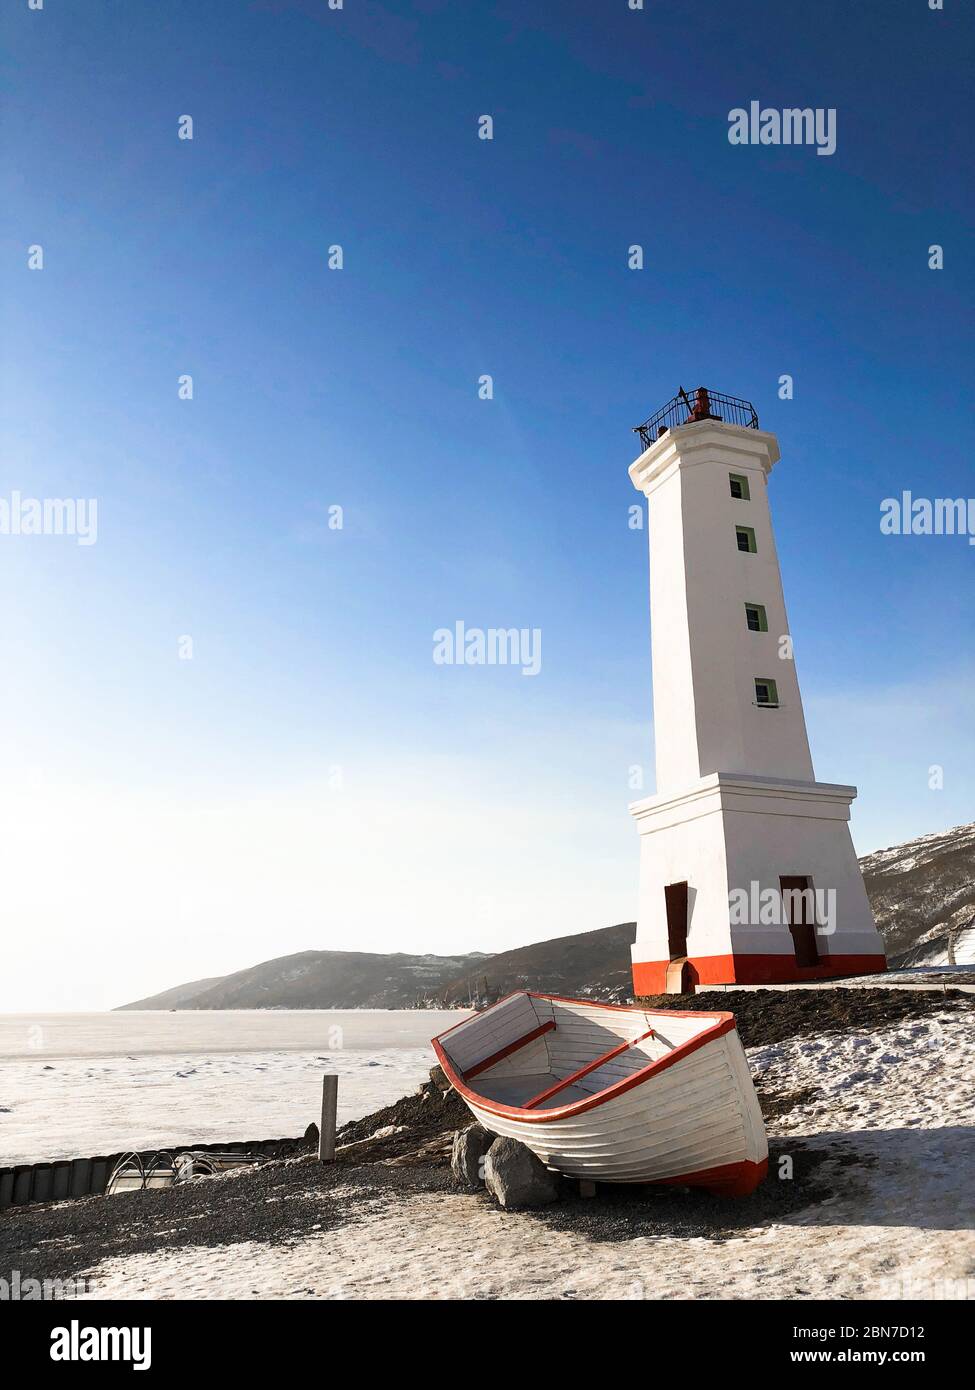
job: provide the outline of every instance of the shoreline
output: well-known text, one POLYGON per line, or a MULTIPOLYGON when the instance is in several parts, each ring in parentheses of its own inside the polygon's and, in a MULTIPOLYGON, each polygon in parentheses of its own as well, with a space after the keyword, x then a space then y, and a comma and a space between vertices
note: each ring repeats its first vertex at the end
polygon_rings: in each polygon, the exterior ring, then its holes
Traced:
POLYGON ((180 1188, 8 1210, 0 1236, 0 1259, 28 1277, 88 1279, 86 1298, 680 1298, 931 1298, 975 1268, 975 1236, 966 1226, 973 1177, 971 1152, 966 1149, 975 1065, 975 1001, 967 994, 936 1001, 916 996, 916 1009, 891 1001, 896 1016, 870 1020, 853 1002, 832 1032, 814 1016, 838 1002, 818 993, 801 1018, 770 1017, 754 995, 752 1027, 765 1026, 766 1040, 746 1048, 770 1133, 770 1176, 752 1197, 729 1201, 686 1189, 603 1187, 589 1200, 568 1192, 556 1205, 529 1212, 503 1212, 483 1193, 456 1189, 449 1168, 448 1139, 472 1117, 453 1092, 442 1098, 430 1085, 340 1129, 339 1143, 368 1140, 368 1131, 394 1129, 320 1166, 311 1155, 189 1182, 180 1188))

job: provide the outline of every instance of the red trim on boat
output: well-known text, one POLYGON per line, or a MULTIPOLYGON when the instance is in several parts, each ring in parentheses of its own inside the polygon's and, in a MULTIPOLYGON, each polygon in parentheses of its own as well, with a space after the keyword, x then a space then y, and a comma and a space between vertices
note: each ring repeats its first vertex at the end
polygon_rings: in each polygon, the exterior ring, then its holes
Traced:
MULTIPOLYGON (((692 985, 733 984, 798 983, 807 980, 818 980, 854 975, 880 973, 886 970, 886 957, 881 954, 868 955, 840 954, 825 956, 814 965, 804 967, 797 964, 793 956, 786 954, 727 954, 689 958, 686 966, 688 982, 692 985)), ((667 971, 670 961, 632 962, 634 995, 647 996, 665 993, 667 971)))
MULTIPOLYGON (((714 1024, 631 1076, 589 1098, 543 1112, 491 1101, 464 1084, 465 1078, 455 1069, 440 1042, 452 1029, 432 1040, 437 1058, 452 1085, 464 1099, 488 1113, 519 1119, 529 1123, 547 1123, 580 1114, 614 1099, 662 1072, 735 1028, 733 1013, 722 1011, 673 1011, 673 1017, 695 1017, 714 1018, 714 1024)), ((611 1005, 559 996, 539 994, 533 991, 517 991, 490 1007, 495 1008, 516 994, 578 1005, 586 1008, 622 1010, 645 1015, 653 1011, 630 1005, 611 1005)))
POLYGON ((471 1079, 541 1036, 555 1029, 556 1025, 553 1020, 549 1020, 516 1041, 499 1050, 476 1064, 462 1074, 464 1081, 471 1079))
POLYGON ((758 1161, 744 1160, 669 1178, 655 1180, 661 1185, 701 1186, 715 1195, 736 1197, 748 1195, 766 1178, 768 1166, 768 1158, 758 1161))
MULTIPOLYGON (((589 1000, 582 1000, 572 997, 541 993, 536 991, 519 991, 533 998, 545 999, 550 1001, 581 1005, 595 1009, 647 1014, 655 1010, 648 1010, 643 1006, 635 1004, 619 1004, 605 1003, 589 1000)), ((733 1016, 721 1011, 706 1010, 700 1011, 682 1010, 680 1015, 688 1017, 709 1017, 720 1018, 733 1016)), ((497 1002, 503 1002, 516 996, 517 991, 497 1002)))
MULTIPOLYGON (((652 1011, 641 1005, 605 1003, 573 997, 542 993, 534 990, 517 990, 499 999, 493 1004, 478 1012, 473 1012, 467 1017, 437 1036, 442 1039, 456 1030, 469 1024, 486 1013, 515 998, 524 997, 585 1006, 592 1009, 645 1014, 652 1011)), ((681 1010, 681 1015, 691 1017, 725 1017, 724 1013, 711 1010, 698 1011, 690 1010, 681 1010)))
POLYGON ((636 1044, 654 1036, 654 1030, 650 1029, 632 1041, 624 1042, 532 1098, 524 1103, 524 1109, 533 1109, 546 1099, 566 1088, 610 1060, 620 1055, 636 1044))

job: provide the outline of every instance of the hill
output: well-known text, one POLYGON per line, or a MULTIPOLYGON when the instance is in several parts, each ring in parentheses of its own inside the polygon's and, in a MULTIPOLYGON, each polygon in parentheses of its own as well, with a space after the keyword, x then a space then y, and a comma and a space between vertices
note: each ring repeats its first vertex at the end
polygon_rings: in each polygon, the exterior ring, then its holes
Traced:
POLYGON ((475 970, 487 957, 478 952, 450 957, 334 951, 308 951, 266 961, 228 976, 174 988, 121 1007, 131 1010, 177 1009, 316 1008, 409 1008, 441 992, 450 982, 475 970))
POLYGON ((447 1004, 465 1003, 472 999, 495 998, 518 989, 534 988, 544 992, 582 997, 590 996, 607 1002, 620 1002, 631 995, 630 947, 635 938, 636 924, 631 922, 548 940, 486 958, 478 968, 453 981, 443 993, 443 1002, 447 1004))
POLYGON ((510 991, 528 984, 554 992, 591 994, 601 998, 623 998, 629 988, 629 946, 636 933, 632 923, 539 943, 494 956, 478 953, 450 956, 309 951, 270 960, 231 975, 180 986, 122 1006, 125 1010, 283 1008, 408 1008, 420 1005, 445 1007, 510 991))
POLYGON ((955 957, 959 964, 975 960, 973 932, 964 930, 975 918, 975 822, 867 855, 860 862, 877 925, 885 940, 889 962, 895 966, 947 964, 949 934, 955 934, 955 957))

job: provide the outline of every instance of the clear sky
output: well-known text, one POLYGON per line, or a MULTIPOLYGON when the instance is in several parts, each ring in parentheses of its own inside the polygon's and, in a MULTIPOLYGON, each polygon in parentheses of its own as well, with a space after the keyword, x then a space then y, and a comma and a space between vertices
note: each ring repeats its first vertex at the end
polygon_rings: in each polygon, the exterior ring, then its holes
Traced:
POLYGON ((628 527, 636 425, 683 386, 702 383, 752 400, 782 446, 770 496, 817 777, 859 785, 853 832, 860 853, 973 819, 972 605, 975 550, 964 537, 880 535, 882 498, 972 496, 971 201, 966 123, 972 40, 958 0, 933 13, 925 0, 649 0, 641 13, 622 0, 349 0, 337 11, 324 0, 43 0, 9 0, 3 9, 5 130, 2 160, 3 462, 0 496, 97 498, 97 544, 65 536, 0 536, 3 739, 0 743, 0 1009, 99 1007, 298 949, 488 951, 634 917, 638 848, 627 802, 653 790, 646 534, 628 527), (542 671, 434 664, 433 632, 455 623, 542 630, 542 671), (728 111, 749 105, 836 108, 837 148, 730 145, 728 111), (644 270, 627 268, 632 244, 644 246, 644 270), (930 245, 944 246, 944 270, 929 269, 930 245), (482 114, 494 117, 494 140, 477 138, 482 114), (781 375, 794 377, 794 400, 778 399, 781 375), (43 270, 28 269, 28 247, 43 247, 43 270))

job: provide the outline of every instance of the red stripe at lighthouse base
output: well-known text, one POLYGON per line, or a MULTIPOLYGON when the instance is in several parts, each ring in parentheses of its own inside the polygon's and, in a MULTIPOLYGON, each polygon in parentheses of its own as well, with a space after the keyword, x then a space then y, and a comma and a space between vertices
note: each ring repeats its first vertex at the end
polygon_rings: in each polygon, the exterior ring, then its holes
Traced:
MULTIPOLYGON (((886 972, 886 957, 882 954, 839 954, 826 956, 812 966, 799 966, 793 956, 772 954, 730 954, 726 955, 689 958, 684 969, 686 985, 799 983, 804 981, 825 980, 847 976, 886 972)), ((666 977, 670 961, 634 962, 632 967, 634 994, 637 998, 666 993, 666 977)))

